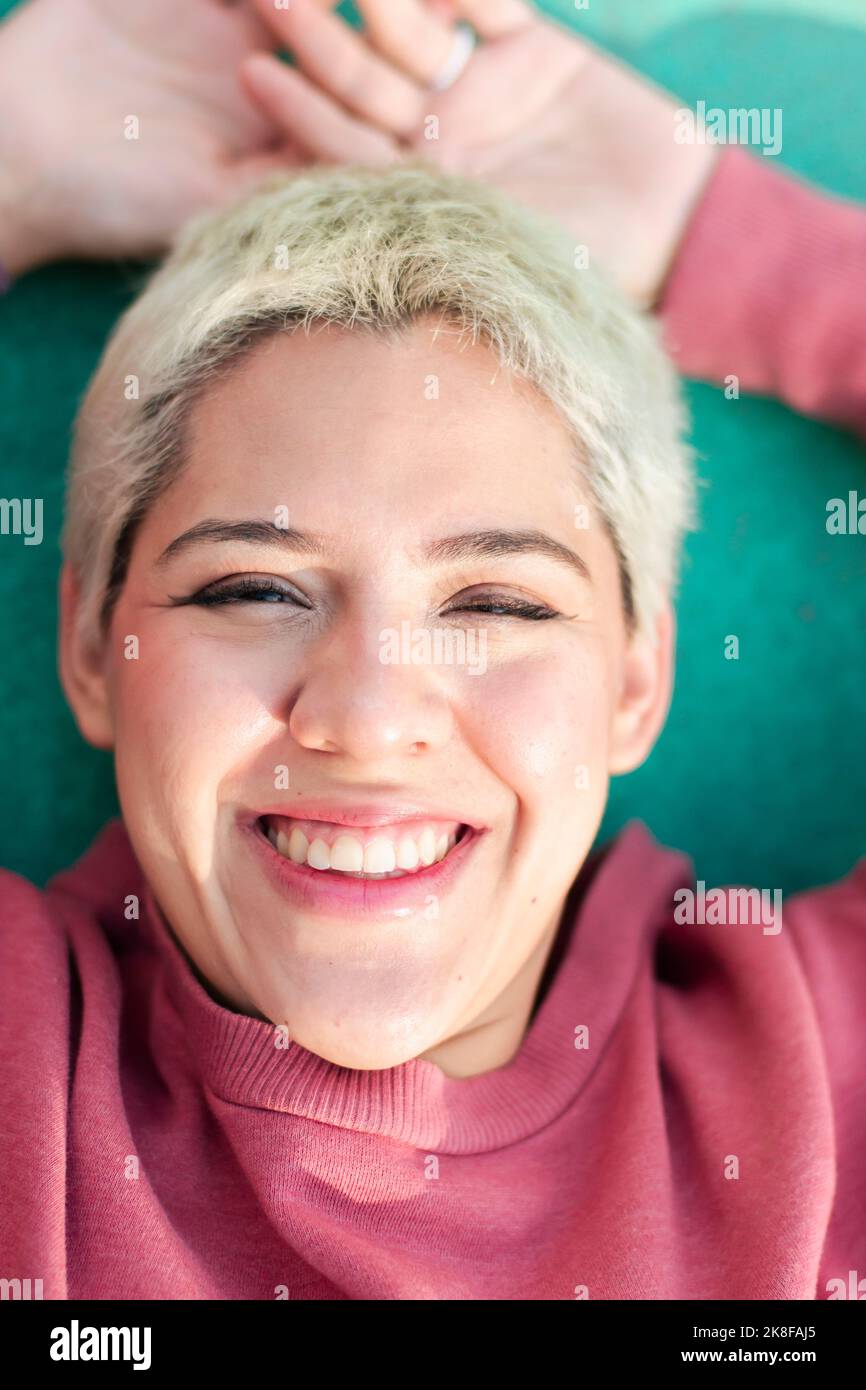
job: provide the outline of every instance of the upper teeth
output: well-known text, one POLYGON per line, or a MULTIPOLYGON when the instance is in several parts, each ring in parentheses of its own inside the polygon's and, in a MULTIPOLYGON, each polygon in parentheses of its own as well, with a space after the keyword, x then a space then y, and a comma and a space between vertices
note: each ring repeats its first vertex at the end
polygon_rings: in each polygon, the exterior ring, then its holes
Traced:
POLYGON ((358 876, 395 876, 428 866, 443 859, 456 842, 457 830, 442 830, 428 825, 419 830, 398 832, 397 838, 369 831, 357 834, 341 830, 330 844, 320 836, 310 837, 296 825, 285 822, 287 829, 269 824, 267 830, 269 840, 280 854, 298 864, 305 864, 317 870, 331 870, 358 876))

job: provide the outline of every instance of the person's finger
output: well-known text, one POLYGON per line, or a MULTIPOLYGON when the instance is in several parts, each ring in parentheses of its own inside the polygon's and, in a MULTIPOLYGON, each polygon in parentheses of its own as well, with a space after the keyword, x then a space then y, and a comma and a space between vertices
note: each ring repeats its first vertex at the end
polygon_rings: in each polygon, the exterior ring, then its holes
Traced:
POLYGON ((526 0, 456 0, 455 6, 458 17, 469 22, 482 39, 495 39, 516 32, 537 18, 537 13, 533 5, 526 0))
MULTIPOLYGON (((454 25, 458 15, 459 0, 355 0, 364 23, 364 36, 368 38, 374 49, 413 79, 428 89, 445 66, 452 52, 455 40, 454 25)), ((334 9, 340 0, 315 0, 322 9, 334 9)))
POLYGON ((394 140, 383 132, 350 115, 302 74, 269 54, 263 52, 247 56, 239 66, 239 76, 245 90, 278 130, 297 143, 313 157, 327 162, 388 164, 401 156, 394 140))
POLYGON ((446 23, 453 24, 458 17, 457 12, 457 0, 425 0, 425 4, 428 9, 446 23))
POLYGON ((453 27, 440 18, 429 3, 418 0, 356 0, 365 26, 365 31, 376 50, 423 86, 428 87, 445 66, 453 49, 455 35, 453 27))
POLYGON ((257 11, 291 53, 306 76, 322 90, 343 103, 346 108, 385 131, 398 136, 407 136, 416 130, 425 113, 426 100, 423 90, 373 51, 361 35, 316 0, 293 0, 289 10, 275 9, 271 0, 255 0, 257 11))

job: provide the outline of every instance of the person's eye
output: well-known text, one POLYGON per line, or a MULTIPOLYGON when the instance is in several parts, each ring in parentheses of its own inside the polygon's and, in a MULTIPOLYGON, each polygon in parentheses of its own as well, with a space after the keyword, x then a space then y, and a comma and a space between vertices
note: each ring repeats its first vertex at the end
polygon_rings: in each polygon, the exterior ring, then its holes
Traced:
POLYGON ((189 604, 208 607, 244 603, 290 604, 298 608, 310 608, 309 604, 298 591, 272 578, 246 575, 233 576, 209 585, 187 596, 172 597, 172 603, 176 605, 189 604))
POLYGON ((498 617, 512 617, 525 620, 536 621, 550 620, 561 616, 558 611, 546 605, 503 595, 479 595, 448 610, 448 612, 473 613, 498 617))

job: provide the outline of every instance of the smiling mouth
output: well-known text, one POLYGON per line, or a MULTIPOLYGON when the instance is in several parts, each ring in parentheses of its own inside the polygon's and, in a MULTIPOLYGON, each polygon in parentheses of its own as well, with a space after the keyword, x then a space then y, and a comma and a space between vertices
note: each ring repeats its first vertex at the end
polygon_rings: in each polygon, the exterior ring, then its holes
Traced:
POLYGON ((331 877, 375 880, 414 877, 445 859, 459 843, 472 833, 469 825, 457 822, 407 821, 365 829, 320 821, 302 820, 280 815, 264 815, 258 819, 258 828, 281 857, 331 877))

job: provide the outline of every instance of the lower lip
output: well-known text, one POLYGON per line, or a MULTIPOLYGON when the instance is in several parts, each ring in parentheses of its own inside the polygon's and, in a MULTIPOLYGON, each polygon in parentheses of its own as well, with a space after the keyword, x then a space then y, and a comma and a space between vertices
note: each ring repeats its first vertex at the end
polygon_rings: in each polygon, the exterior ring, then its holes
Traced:
POLYGON ((439 898, 451 889, 480 838, 480 833, 470 828, 441 861, 412 873, 392 879, 359 879, 298 864, 278 853, 256 821, 240 827, 248 837, 268 876, 283 896, 302 909, 334 917, 364 919, 411 916, 429 909, 431 897, 439 898))

